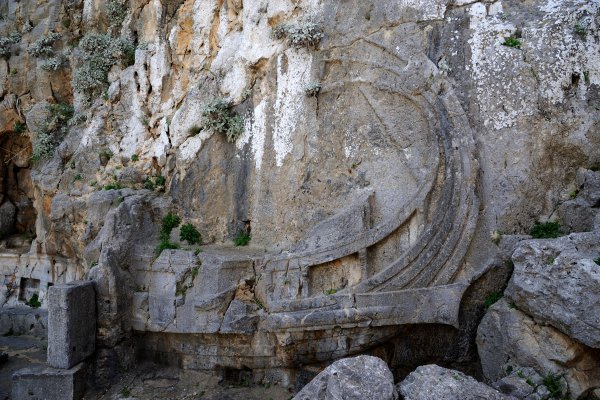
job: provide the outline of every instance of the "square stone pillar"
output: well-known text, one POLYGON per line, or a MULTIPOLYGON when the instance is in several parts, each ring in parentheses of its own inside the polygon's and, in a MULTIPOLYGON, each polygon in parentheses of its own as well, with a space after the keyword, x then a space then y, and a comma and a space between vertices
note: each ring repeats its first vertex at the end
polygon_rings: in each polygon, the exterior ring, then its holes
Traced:
POLYGON ((68 369, 79 363, 92 354, 95 350, 96 315, 95 292, 92 281, 76 281, 65 284, 61 284, 50 287, 48 291, 48 342, 47 365, 57 368, 68 369))

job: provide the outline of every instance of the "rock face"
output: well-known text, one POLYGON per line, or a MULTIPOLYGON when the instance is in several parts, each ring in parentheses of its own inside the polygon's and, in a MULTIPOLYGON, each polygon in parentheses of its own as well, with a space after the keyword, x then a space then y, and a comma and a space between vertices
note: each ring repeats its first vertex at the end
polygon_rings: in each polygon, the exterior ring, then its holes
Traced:
MULTIPOLYGON (((537 376, 563 376, 566 382, 563 388, 569 390, 571 397, 575 398, 589 390, 600 386, 600 352, 583 345, 552 327, 538 324, 531 317, 515 308, 503 298, 490 308, 479 325, 477 337, 477 345, 484 376, 491 382, 499 381, 514 371, 511 380, 515 380, 515 375, 519 371, 524 371, 516 377, 523 381, 536 375, 526 371, 530 369, 536 372, 537 376)), ((496 385, 501 389, 510 383, 505 381, 496 385)), ((536 385, 541 384, 535 378, 536 385)))
POLYGON ((600 348, 600 312, 596 312, 600 299, 600 267, 594 260, 600 257, 600 230, 596 232, 572 234, 558 239, 525 241, 518 246, 513 255, 514 272, 505 293, 508 299, 514 303, 517 307, 533 317, 536 322, 553 326, 567 335, 590 347, 600 348))
POLYGON ((377 357, 367 356, 352 357, 336 361, 320 373, 292 399, 297 400, 336 400, 340 399, 349 400, 394 400, 398 398, 394 387, 393 376, 386 363, 377 357))
POLYGON ((429 400, 433 399, 442 400, 477 400, 481 399, 494 400, 511 400, 515 398, 507 396, 488 386, 458 371, 443 368, 436 365, 425 365, 418 368, 406 377, 406 379, 399 383, 396 387, 403 400, 429 400))
MULTIPOLYGON (((134 341, 139 354, 195 369, 251 369, 265 375, 357 354, 381 346, 389 359, 407 358, 402 326, 444 333, 439 342, 462 341, 462 353, 448 349, 447 361, 471 357, 463 339, 472 336, 483 306, 477 302, 491 284, 469 297, 474 282, 487 273, 494 275, 498 249, 489 243, 488 232, 526 233, 533 220, 551 215, 570 189, 584 185, 580 203, 564 206, 564 216, 598 201, 596 175, 575 173, 579 167, 593 168, 599 161, 600 121, 599 2, 581 1, 349 0, 342 2, 315 0, 179 0, 167 1, 81 0, 0 0, 0 125, 2 202, 11 201, 17 209, 12 225, 32 241, 0 253, 0 305, 15 306, 37 296, 45 308, 47 287, 80 279, 94 279, 97 290, 96 356, 93 378, 104 383, 120 368, 132 366, 134 341), (161 221, 170 211, 201 232, 204 242, 192 247, 166 235, 161 221), (239 234, 252 238, 248 247, 234 246, 231 240, 239 234)), ((595 323, 573 299, 559 300, 574 310, 535 316, 593 346, 595 323)), ((568 225, 584 230, 594 226, 583 212, 568 225)), ((576 270, 580 279, 595 279, 589 261, 576 270)), ((586 284, 568 280, 569 297, 586 284)), ((515 301, 526 287, 514 288, 515 301)), ((556 267, 556 280, 567 270, 556 267)))

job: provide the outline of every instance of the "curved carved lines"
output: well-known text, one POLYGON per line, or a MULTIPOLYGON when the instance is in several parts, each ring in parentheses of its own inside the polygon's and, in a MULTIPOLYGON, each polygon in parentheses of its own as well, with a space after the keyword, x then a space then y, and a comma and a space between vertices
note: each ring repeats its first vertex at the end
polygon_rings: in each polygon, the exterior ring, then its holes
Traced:
MULTIPOLYGON (((473 141, 469 127, 464 116, 448 116, 448 106, 453 109, 459 108, 457 99, 449 95, 439 101, 437 94, 429 92, 415 98, 401 89, 403 83, 395 81, 403 76, 403 71, 378 62, 350 57, 338 58, 326 58, 324 62, 354 63, 391 73, 395 78, 390 83, 388 75, 384 84, 366 81, 362 78, 350 79, 324 88, 324 91, 349 84, 365 84, 403 96, 428 115, 437 117, 441 124, 436 133, 444 154, 443 161, 438 158, 433 170, 444 168, 444 179, 439 200, 431 220, 414 245, 383 270, 349 290, 355 293, 380 292, 448 284, 455 275, 469 245, 477 220, 479 203, 473 188, 477 173, 473 158, 473 141)), ((293 260, 300 266, 309 266, 334 260, 363 250, 380 242, 409 221, 426 205, 434 187, 436 174, 432 173, 423 180, 409 202, 398 210, 394 217, 345 241, 320 250, 294 254, 284 254, 270 258, 266 262, 274 261, 293 260)), ((282 302, 299 310, 317 306, 310 298, 282 302)), ((331 303, 327 308, 337 306, 331 303)), ((387 54, 397 55, 387 50, 387 54)), ((364 91, 359 91, 367 98, 364 91)), ((389 130, 393 127, 385 126, 389 130)), ((372 107, 373 112, 378 112, 372 107)))

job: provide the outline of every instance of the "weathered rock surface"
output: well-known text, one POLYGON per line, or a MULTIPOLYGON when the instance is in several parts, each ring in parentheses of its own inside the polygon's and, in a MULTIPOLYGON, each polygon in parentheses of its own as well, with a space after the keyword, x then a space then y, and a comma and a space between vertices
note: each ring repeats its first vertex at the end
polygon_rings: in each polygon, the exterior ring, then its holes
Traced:
POLYGON ((517 307, 533 317, 538 323, 551 325, 571 337, 592 348, 600 348, 600 312, 596 312, 600 306, 600 266, 593 261, 600 257, 600 231, 573 234, 556 239, 544 240, 531 240, 520 243, 513 254, 514 272, 505 293, 508 299, 514 303, 517 307))
POLYGON ((336 400, 340 399, 349 400, 394 400, 398 398, 394 387, 393 376, 386 363, 377 357, 367 356, 358 356, 358 357, 342 359, 335 362, 320 373, 292 399, 297 400, 336 400))
MULTIPOLYGON (((527 315, 517 309, 505 299, 501 299, 489 309, 479 325, 477 337, 477 346, 484 376, 491 382, 499 381, 507 376, 510 371, 527 371, 523 368, 530 368, 542 376, 554 375, 563 376, 571 396, 575 398, 589 390, 600 386, 600 352, 579 343, 551 326, 540 325, 527 315)), ((534 374, 523 373, 525 380, 534 374)), ((504 384, 498 383, 500 389, 504 384)), ((537 385, 540 383, 534 380, 537 385)))
POLYGON ((515 398, 507 396, 488 386, 458 371, 448 369, 434 365, 425 365, 418 368, 406 377, 407 378, 395 386, 403 400, 477 400, 481 399, 494 400, 510 400, 515 398))

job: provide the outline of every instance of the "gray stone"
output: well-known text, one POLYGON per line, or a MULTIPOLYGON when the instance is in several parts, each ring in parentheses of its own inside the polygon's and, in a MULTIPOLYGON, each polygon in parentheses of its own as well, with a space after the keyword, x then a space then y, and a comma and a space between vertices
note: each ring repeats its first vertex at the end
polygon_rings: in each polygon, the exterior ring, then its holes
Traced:
POLYGON ((46 309, 36 309, 26 306, 18 306, 13 308, 0 308, 0 335, 4 335, 10 332, 15 335, 28 335, 43 338, 47 338, 48 313, 46 309))
POLYGON ((22 369, 14 373, 12 379, 12 400, 76 400, 81 398, 84 394, 87 374, 87 366, 83 362, 69 369, 59 369, 41 366, 22 369))
POLYGON ((580 233, 550 240, 531 240, 520 243, 513 255, 514 272, 507 288, 505 294, 517 307, 532 316, 539 323, 551 325, 573 338, 593 348, 600 348, 600 312, 590 312, 597 309, 600 302, 600 268, 593 260, 600 256, 600 230, 589 233, 580 233))
POLYGON ((492 400, 509 400, 514 398, 505 395, 486 385, 458 371, 443 368, 436 365, 419 366, 417 369, 407 376, 405 380, 396 385, 397 390, 404 400, 477 400, 481 399, 492 400))
POLYGON ((339 399, 350 400, 387 400, 398 399, 393 383, 393 375, 385 363, 380 358, 369 356, 358 356, 358 357, 342 359, 335 362, 320 373, 292 399, 297 400, 335 400, 339 399))
POLYGON ((77 364, 92 354, 95 349, 96 323, 95 293, 92 281, 75 281, 67 284, 56 285, 49 288, 48 297, 48 363, 51 367, 68 369, 77 364))
POLYGON ((0 234, 5 235, 10 233, 14 230, 15 220, 17 209, 14 204, 7 199, 0 207, 0 234))
MULTIPOLYGON (((506 377, 508 370, 518 373, 525 382, 530 377, 538 387, 538 380, 535 373, 540 376, 555 374, 563 376, 573 398, 577 397, 591 388, 600 386, 600 353, 581 344, 552 327, 540 325, 527 315, 508 303, 504 298, 488 309, 478 328, 476 342, 483 373, 490 382, 497 382, 506 377)), ((522 386, 514 390, 523 390, 522 386)))
POLYGON ((225 333, 234 333, 251 334, 256 331, 256 328, 260 317, 256 314, 257 308, 256 304, 251 304, 235 299, 230 304, 224 316, 222 326, 221 324, 220 332, 225 333))
POLYGON ((591 208, 589 205, 583 198, 578 197, 577 199, 567 201, 561 204, 557 210, 559 219, 564 229, 569 232, 588 232, 593 230, 594 228, 596 218, 599 214, 599 209, 591 208))
POLYGON ((578 196, 582 198, 592 207, 596 207, 600 206, 600 172, 597 172, 581 168, 578 170, 576 178, 577 184, 582 188, 578 196))

